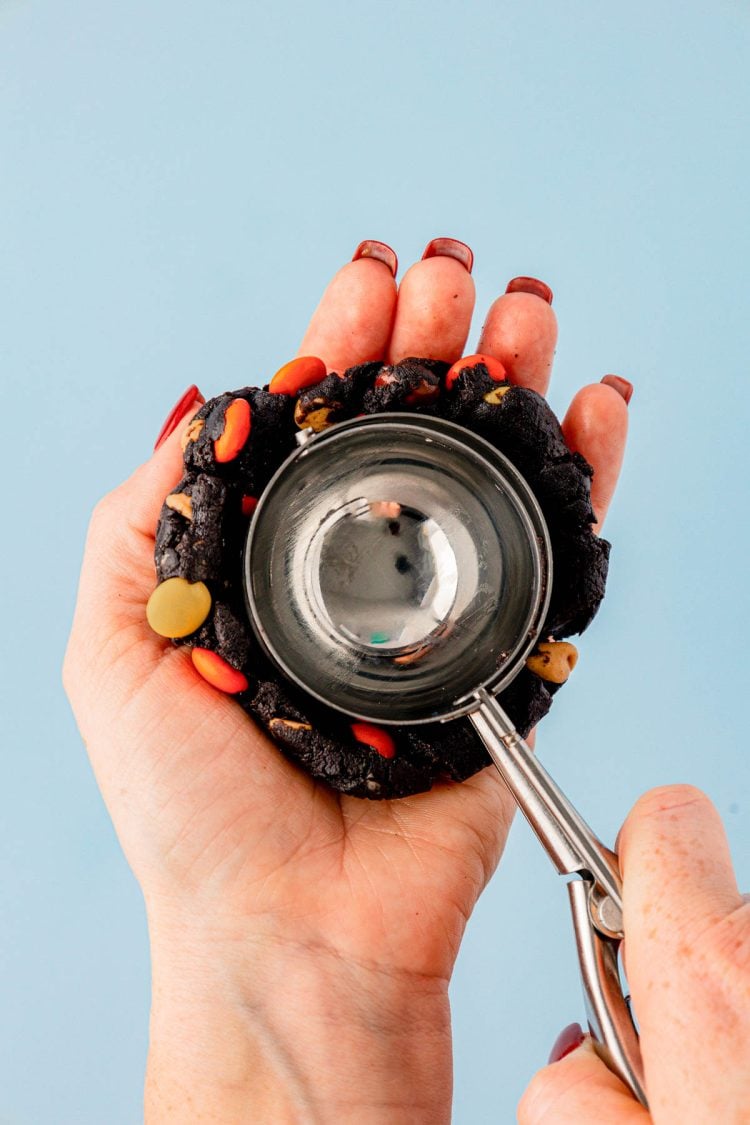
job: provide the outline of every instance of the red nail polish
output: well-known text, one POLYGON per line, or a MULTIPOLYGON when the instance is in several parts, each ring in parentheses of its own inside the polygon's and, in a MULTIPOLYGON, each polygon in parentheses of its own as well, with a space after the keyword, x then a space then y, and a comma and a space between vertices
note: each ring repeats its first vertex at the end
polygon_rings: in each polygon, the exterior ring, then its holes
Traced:
POLYGON ((601 379, 601 383, 611 387, 620 394, 628 405, 633 395, 634 386, 628 380, 616 375, 607 375, 601 379))
POLYGON ((469 246, 457 240, 450 238, 435 238, 429 242, 422 256, 422 260, 437 256, 445 256, 454 258, 462 264, 468 272, 472 272, 474 256, 469 246))
POLYGON ((159 433, 154 446, 154 452, 158 449, 176 428, 185 416, 192 405, 197 401, 203 406, 205 400, 196 385, 191 385, 183 394, 170 412, 159 433))
POLYGON ((551 289, 547 284, 540 280, 532 277, 521 276, 512 279, 508 284, 506 289, 506 293, 519 292, 529 293, 538 296, 551 305, 553 300, 553 293, 551 289))
POLYGON ((352 261, 358 260, 362 258, 373 258, 382 262, 391 270, 392 274, 395 278, 398 267, 398 261, 397 256, 393 249, 386 244, 376 240, 364 240, 357 248, 353 256, 352 261))
POLYGON ((557 1038, 550 1053, 548 1063, 554 1063, 560 1061, 574 1050, 581 1045, 585 1037, 583 1030, 578 1023, 572 1023, 562 1030, 557 1038))

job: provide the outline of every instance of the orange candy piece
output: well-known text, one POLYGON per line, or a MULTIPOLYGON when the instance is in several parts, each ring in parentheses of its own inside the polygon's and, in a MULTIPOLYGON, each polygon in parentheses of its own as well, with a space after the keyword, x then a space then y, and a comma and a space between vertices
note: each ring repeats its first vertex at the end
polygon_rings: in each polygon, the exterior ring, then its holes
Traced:
POLYGON ((384 729, 372 724, 361 722, 351 724, 352 733, 357 741, 369 746, 385 758, 390 759, 395 758, 396 750, 394 741, 390 734, 384 729))
POLYGON ((224 422, 224 428, 221 436, 214 441, 214 455, 217 462, 226 463, 236 458, 243 448, 249 436, 251 428, 251 411, 250 404, 244 399, 238 398, 231 401, 225 411, 224 422))
POLYGON ((193 648, 191 654, 193 664, 201 676, 212 686, 228 694, 234 694, 247 690, 250 683, 244 674, 234 668, 218 654, 210 650, 201 648, 193 648))
POLYGON ((451 389, 461 371, 468 367, 472 367, 480 363, 485 365, 492 380, 497 382, 506 380, 508 378, 505 366, 495 357, 483 354, 475 354, 462 358, 452 365, 445 377, 445 385, 447 390, 451 389))
POLYGON ((296 395, 300 391, 321 381, 326 375, 326 367, 322 360, 316 357, 304 356, 292 360, 281 367, 271 379, 268 389, 270 393, 290 395, 296 395))

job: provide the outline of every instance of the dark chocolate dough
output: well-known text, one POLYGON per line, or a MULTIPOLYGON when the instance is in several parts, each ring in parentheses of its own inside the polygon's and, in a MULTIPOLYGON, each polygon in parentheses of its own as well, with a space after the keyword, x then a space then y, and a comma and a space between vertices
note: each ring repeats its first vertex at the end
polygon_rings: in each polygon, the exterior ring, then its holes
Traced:
MULTIPOLYGON (((591 621, 604 594, 610 545, 591 531, 595 517, 590 504, 591 466, 566 446, 559 423, 544 399, 533 391, 492 380, 482 363, 461 373, 450 390, 445 390, 446 363, 412 358, 392 367, 373 362, 348 369, 342 378, 333 373, 295 398, 250 387, 210 399, 198 413, 184 454, 185 474, 175 491, 191 497, 192 519, 164 504, 157 529, 155 558, 158 581, 177 576, 206 583, 213 597, 212 611, 199 631, 174 643, 211 649, 249 678, 249 689, 234 698, 264 728, 287 755, 314 776, 343 793, 374 799, 401 797, 427 790, 440 777, 462 781, 490 763, 490 759, 468 720, 388 729, 396 745, 391 759, 355 739, 348 719, 311 699, 273 668, 257 645, 245 610, 242 580, 242 551, 249 518, 243 511, 243 498, 259 496, 274 472, 295 448, 295 406, 300 424, 316 412, 330 423, 365 414, 404 410, 442 417, 475 431, 509 457, 534 491, 547 523, 552 543, 554 578, 549 610, 540 637, 557 640, 583 631, 591 621), (249 401, 253 423, 249 440, 237 458, 223 465, 215 462, 213 441, 222 433, 226 408, 235 397, 249 401), (489 403, 483 396, 499 389, 508 389, 489 403)), ((547 713, 558 685, 547 683, 525 668, 498 698, 524 736, 547 713)))

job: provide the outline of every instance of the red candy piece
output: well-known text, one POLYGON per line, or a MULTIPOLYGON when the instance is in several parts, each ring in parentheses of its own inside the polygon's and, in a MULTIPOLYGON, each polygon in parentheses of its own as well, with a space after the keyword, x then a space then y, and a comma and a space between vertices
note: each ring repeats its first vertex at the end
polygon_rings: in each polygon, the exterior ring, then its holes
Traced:
POLYGON ((396 750, 394 740, 387 731, 373 724, 358 722, 351 724, 352 733, 357 741, 369 746, 385 758, 390 759, 395 758, 396 750))
POLYGON ((474 354, 463 358, 454 363, 447 373, 445 379, 445 384, 447 391, 452 388, 461 371, 468 367, 473 367, 480 363, 485 365, 492 380, 498 382, 506 380, 508 376, 505 367, 501 361, 492 356, 481 354, 474 354))
POLYGON ((249 436, 251 428, 251 410, 250 405, 245 399, 237 398, 232 401, 226 409, 224 419, 224 428, 221 436, 214 441, 214 455, 217 462, 224 463, 232 461, 241 451, 249 436))
POLYGON ((258 503, 258 498, 250 495, 246 495, 242 497, 241 504, 242 514, 247 517, 252 515, 258 503))
POLYGON ((290 395, 296 395, 303 389, 319 382, 326 376, 326 367, 322 360, 316 357, 304 356, 292 360, 280 368, 271 380, 268 389, 270 393, 290 395))
POLYGON ((210 650, 201 648, 193 648, 191 654, 193 664, 201 676, 212 686, 228 694, 234 694, 247 690, 249 683, 247 677, 241 672, 237 670, 216 653, 210 650))

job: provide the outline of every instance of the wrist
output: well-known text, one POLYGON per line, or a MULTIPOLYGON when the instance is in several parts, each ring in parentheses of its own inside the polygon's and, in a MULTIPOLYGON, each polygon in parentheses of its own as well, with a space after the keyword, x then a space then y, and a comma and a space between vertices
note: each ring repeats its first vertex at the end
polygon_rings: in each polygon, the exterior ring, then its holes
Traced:
POLYGON ((153 989, 149 1060, 146 1084, 146 1110, 149 1123, 186 1118, 214 1121, 277 1121, 438 1122, 449 1121, 452 1079, 450 1016, 446 979, 408 975, 377 965, 359 963, 328 948, 267 936, 229 941, 224 937, 196 938, 192 928, 170 926, 168 931, 152 929, 153 989))

